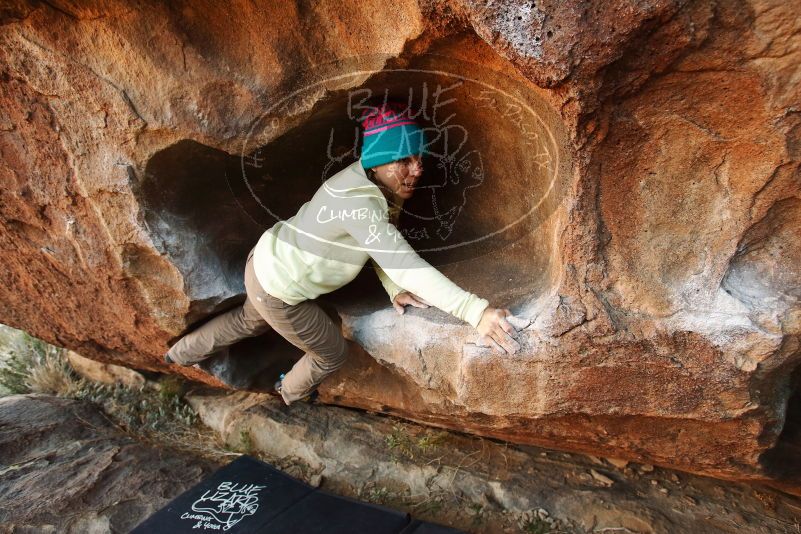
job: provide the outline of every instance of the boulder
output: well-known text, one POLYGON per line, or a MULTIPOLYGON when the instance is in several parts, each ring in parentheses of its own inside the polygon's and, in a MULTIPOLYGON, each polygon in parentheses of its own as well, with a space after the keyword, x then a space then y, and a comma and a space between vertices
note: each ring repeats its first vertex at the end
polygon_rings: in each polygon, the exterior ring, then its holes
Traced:
POLYGON ((525 319, 519 354, 500 355, 478 345, 472 328, 435 309, 411 310, 399 318, 370 272, 322 300, 336 312, 353 349, 348 365, 324 385, 323 400, 507 440, 657 464, 720 477, 773 480, 799 492, 799 469, 780 451, 798 451, 795 373, 799 363, 798 226, 800 138, 798 71, 801 38, 793 3, 763 0, 612 2, 431 1, 332 3, 206 2, 189 6, 156 4, 140 10, 118 0, 31 2, 20 0, 0 9, 0 173, 1 321, 102 362, 177 373, 208 384, 260 390, 298 355, 274 335, 236 345, 202 368, 166 367, 161 357, 171 342, 204 320, 242 301, 244 260, 263 230, 294 212, 322 182, 356 157, 355 113, 369 95, 408 98, 427 125, 441 135, 426 162, 427 191, 411 201, 399 225, 422 255, 457 283, 525 319))
POLYGON ((84 533, 127 532, 164 506, 179 494, 202 480, 218 467, 211 462, 188 454, 136 441, 122 432, 95 406, 87 402, 37 394, 1 397, 0 402, 0 462, 4 467, 0 475, 0 520, 3 532, 49 532, 84 533))
POLYGON ((81 376, 89 380, 112 385, 117 384, 125 386, 132 389, 142 389, 145 385, 145 379, 143 375, 129 368, 117 365, 99 362, 82 356, 72 351, 67 351, 65 356, 71 367, 81 376))
POLYGON ((798 498, 768 488, 680 473, 645 465, 576 454, 553 452, 530 446, 521 446, 459 433, 431 429, 363 411, 301 403, 287 407, 280 399, 260 393, 195 391, 184 397, 205 424, 214 429, 225 443, 238 449, 246 445, 251 453, 312 484, 344 496, 373 499, 430 520, 473 533, 488 533, 537 531, 525 519, 534 513, 557 520, 551 532, 619 532, 716 534, 728 528, 740 533, 778 532, 797 516, 798 498), (469 510, 482 506, 480 521, 469 510))

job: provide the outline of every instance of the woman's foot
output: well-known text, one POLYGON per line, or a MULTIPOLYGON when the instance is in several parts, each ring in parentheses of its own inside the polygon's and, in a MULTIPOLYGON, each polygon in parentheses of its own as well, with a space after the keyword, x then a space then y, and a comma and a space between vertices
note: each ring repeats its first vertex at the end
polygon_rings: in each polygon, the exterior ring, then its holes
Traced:
POLYGON ((171 365, 175 364, 176 365, 180 365, 186 367, 198 367, 196 363, 193 363, 183 364, 172 359, 169 355, 169 353, 165 353, 163 357, 163 360, 166 364, 171 365))
POLYGON ((274 387, 274 391, 278 396, 282 396, 281 395, 282 382, 285 376, 285 373, 281 373, 277 382, 275 382, 274 387))
MULTIPOLYGON (((314 403, 319 396, 319 392, 315 389, 308 395, 300 399, 301 402, 314 403)), ((282 396, 282 382, 285 377, 284 373, 279 375, 279 379, 274 385, 274 391, 278 396, 282 396)))

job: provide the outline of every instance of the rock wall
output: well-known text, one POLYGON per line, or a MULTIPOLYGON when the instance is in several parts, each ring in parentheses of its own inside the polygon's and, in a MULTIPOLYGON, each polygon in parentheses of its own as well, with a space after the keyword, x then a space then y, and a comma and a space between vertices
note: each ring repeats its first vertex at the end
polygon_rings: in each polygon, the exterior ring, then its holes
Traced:
POLYGON ((129 531, 181 493, 199 483, 220 466, 214 462, 186 452, 137 441, 117 427, 97 406, 87 402, 40 394, 4 396, 0 400, 0 457, 5 467, 0 476, 0 497, 3 503, 0 518, 5 532, 61 532, 71 534, 129 531))
POLYGON ((526 532, 513 517, 524 517, 529 510, 542 510, 557 522, 550 530, 566 532, 621 532, 714 534, 729 530, 741 533, 779 532, 796 517, 798 498, 760 486, 677 473, 649 465, 510 444, 457 433, 430 429, 361 411, 304 404, 285 407, 282 401, 264 394, 240 392, 225 394, 191 391, 186 398, 206 425, 214 429, 230 447, 241 448, 243 439, 268 462, 286 458, 290 450, 293 467, 313 484, 322 479, 322 488, 343 495, 363 498, 374 488, 384 492, 384 504, 413 510, 422 518, 474 533, 526 532), (466 501, 482 504, 481 520, 464 513, 466 501), (434 502, 440 505, 428 510, 422 502, 434 502))
MULTIPOLYGON (((164 370, 160 354, 185 330, 242 299, 241 271, 247 252, 274 219, 290 215, 324 179, 353 158, 350 102, 373 91, 440 105, 441 117, 426 117, 460 146, 425 171, 431 184, 443 183, 434 205, 418 199, 405 223, 425 236, 418 243, 428 259, 459 284, 530 320, 519 354, 503 357, 476 346, 473 329, 436 310, 412 310, 398 318, 369 273, 328 298, 354 345, 349 364, 324 387, 324 399, 507 440, 635 459, 728 478, 765 479, 798 491, 799 470, 776 450, 797 451, 793 375, 799 360, 799 159, 799 3, 778 1, 524 2, 483 3, 466 0, 385 3, 183 3, 53 1, 45 3, 18 1, 0 8, 0 173, 1 321, 96 359, 143 369, 164 370)), ((236 346, 205 369, 168 369, 203 382, 257 388, 298 355, 270 336, 236 346)))

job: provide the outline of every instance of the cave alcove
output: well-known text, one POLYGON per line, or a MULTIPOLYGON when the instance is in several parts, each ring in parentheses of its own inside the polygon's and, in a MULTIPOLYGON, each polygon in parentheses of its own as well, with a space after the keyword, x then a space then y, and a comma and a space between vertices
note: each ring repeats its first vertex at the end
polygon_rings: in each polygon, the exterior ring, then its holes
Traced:
MULTIPOLYGON (((399 226, 411 245, 454 282, 496 304, 511 308, 548 290, 558 266, 557 233, 553 216, 565 193, 569 167, 564 147, 566 136, 558 116, 529 85, 483 64, 457 59, 449 48, 465 45, 459 40, 433 46, 428 53, 411 59, 401 68, 389 67, 368 77, 358 88, 328 91, 298 123, 270 142, 233 155, 187 139, 158 152, 148 162, 138 193, 155 246, 181 271, 191 306, 186 320, 190 330, 216 314, 241 303, 244 298, 242 275, 247 255, 265 229, 290 216, 311 197, 323 181, 356 160, 359 153, 360 132, 354 111, 365 95, 386 97, 410 103, 431 142, 424 157, 424 175, 413 198, 404 204, 399 226)), ((237 388, 261 387, 291 365, 301 352, 273 334, 239 343, 204 363, 204 367, 237 388), (259 354, 267 344, 273 356, 265 359, 259 354), (250 370, 243 374, 233 369, 245 366, 250 370)), ((319 299, 329 307, 360 315, 391 305, 368 263, 356 280, 339 290, 319 299)), ((439 310, 432 310, 433 321, 453 321, 439 310)))
POLYGON ((789 381, 790 394, 787 402, 781 431, 775 444, 761 455, 760 463, 767 474, 781 481, 786 480, 790 481, 797 480, 801 473, 801 367, 797 367, 793 372, 789 381))

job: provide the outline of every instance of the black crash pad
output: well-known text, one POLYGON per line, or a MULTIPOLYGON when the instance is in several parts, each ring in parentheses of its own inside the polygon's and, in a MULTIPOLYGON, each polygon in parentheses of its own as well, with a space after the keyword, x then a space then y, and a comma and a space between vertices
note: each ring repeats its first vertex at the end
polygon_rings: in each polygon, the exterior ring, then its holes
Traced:
POLYGON ((358 533, 381 534, 398 534, 410 523, 408 514, 334 495, 321 491, 314 491, 267 524, 263 532, 287 534, 349 534, 358 533))
POLYGON ((223 532, 237 534, 253 533, 294 534, 354 534, 450 534, 460 532, 445 527, 411 520, 407 514, 387 508, 340 497, 312 487, 281 472, 267 464, 248 456, 243 456, 214 473, 207 479, 179 496, 132 531, 137 534, 223 532))
POLYGON ((132 531, 136 534, 222 532, 242 534, 263 532, 262 527, 298 501, 313 492, 314 488, 284 474, 265 463, 248 456, 242 456, 220 469, 207 479, 179 496, 132 531))

